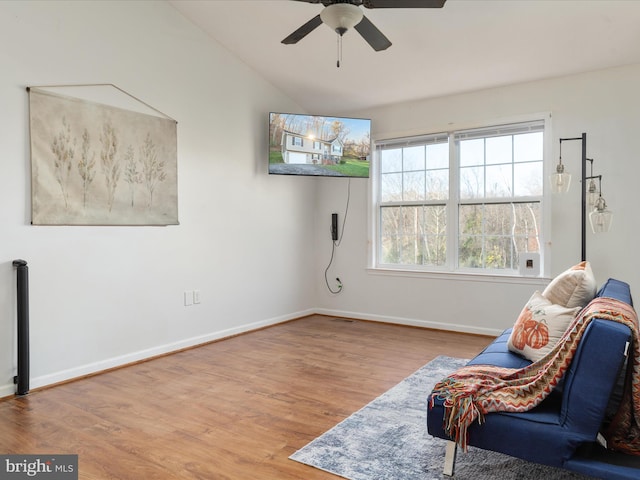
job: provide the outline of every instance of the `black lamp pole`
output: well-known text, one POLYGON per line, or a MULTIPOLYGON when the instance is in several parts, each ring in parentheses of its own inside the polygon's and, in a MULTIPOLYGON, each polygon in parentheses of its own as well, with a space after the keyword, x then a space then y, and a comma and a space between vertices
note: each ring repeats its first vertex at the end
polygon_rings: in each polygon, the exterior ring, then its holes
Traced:
POLYGON ((593 161, 586 158, 586 133, 582 133, 582 137, 564 138, 560 138, 560 145, 564 141, 570 141, 581 140, 582 148, 582 157, 581 180, 581 191, 582 189, 581 198, 581 261, 586 261, 586 206, 587 202, 586 195, 586 188, 585 188, 587 177, 587 161, 593 161))
POLYGON ((586 133, 582 133, 581 139, 582 147, 582 161, 581 184, 581 261, 586 261, 586 206, 587 202, 586 197, 587 162, 586 151, 586 133))

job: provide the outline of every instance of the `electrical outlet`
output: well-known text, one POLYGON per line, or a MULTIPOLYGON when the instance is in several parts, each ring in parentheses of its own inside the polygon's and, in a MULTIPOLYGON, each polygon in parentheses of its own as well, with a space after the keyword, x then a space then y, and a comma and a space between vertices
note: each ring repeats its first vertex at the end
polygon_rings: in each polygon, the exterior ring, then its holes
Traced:
POLYGON ((200 304, 201 302, 201 292, 198 290, 194 290, 193 293, 193 304, 200 304))
POLYGON ((193 305, 194 296, 194 292, 192 291, 185 291, 184 294, 184 306, 189 306, 193 305))

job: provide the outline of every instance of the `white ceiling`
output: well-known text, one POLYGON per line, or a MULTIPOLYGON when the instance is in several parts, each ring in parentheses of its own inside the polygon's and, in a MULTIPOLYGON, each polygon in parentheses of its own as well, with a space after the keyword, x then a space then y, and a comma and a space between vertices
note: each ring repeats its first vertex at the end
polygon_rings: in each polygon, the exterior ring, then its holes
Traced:
POLYGON ((363 9, 365 14, 393 43, 389 49, 376 53, 355 30, 348 31, 343 38, 343 55, 341 67, 337 69, 337 35, 323 24, 295 45, 284 45, 280 41, 320 12, 323 5, 286 0, 168 0, 176 9, 265 78, 284 92, 309 113, 335 115, 387 104, 445 95, 635 63, 640 63, 640 0, 448 0, 442 9, 363 9))

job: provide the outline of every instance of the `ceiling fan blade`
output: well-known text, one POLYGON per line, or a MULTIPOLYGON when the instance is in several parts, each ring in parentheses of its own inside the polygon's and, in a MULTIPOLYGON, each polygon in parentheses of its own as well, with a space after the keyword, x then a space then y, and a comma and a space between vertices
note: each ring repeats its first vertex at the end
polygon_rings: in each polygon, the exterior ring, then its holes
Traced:
POLYGON ((363 6, 370 9, 377 8, 442 8, 446 0, 363 0, 363 6))
POLYGON ((392 44, 386 36, 365 16, 363 16, 362 20, 354 27, 367 42, 376 51, 380 51, 389 48, 392 44))
POLYGON ((319 14, 296 30, 287 37, 280 42, 286 44, 294 44, 298 42, 306 36, 312 31, 322 24, 322 21, 319 14))

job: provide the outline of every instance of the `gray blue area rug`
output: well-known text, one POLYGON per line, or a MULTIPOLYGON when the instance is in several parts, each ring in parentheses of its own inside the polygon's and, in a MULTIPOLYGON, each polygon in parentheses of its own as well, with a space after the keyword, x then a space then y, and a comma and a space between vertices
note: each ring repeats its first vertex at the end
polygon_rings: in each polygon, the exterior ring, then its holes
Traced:
MULTIPOLYGON (((445 441, 428 435, 426 425, 426 406, 427 398, 435 383, 451 372, 465 364, 466 360, 440 356, 429 363, 388 391, 292 455, 291 459, 351 480, 415 480, 450 479, 442 473, 445 453, 445 441)), ((501 454, 470 447, 468 452, 458 451, 454 479, 493 480, 586 479, 586 477, 559 469, 530 463, 501 454)))

